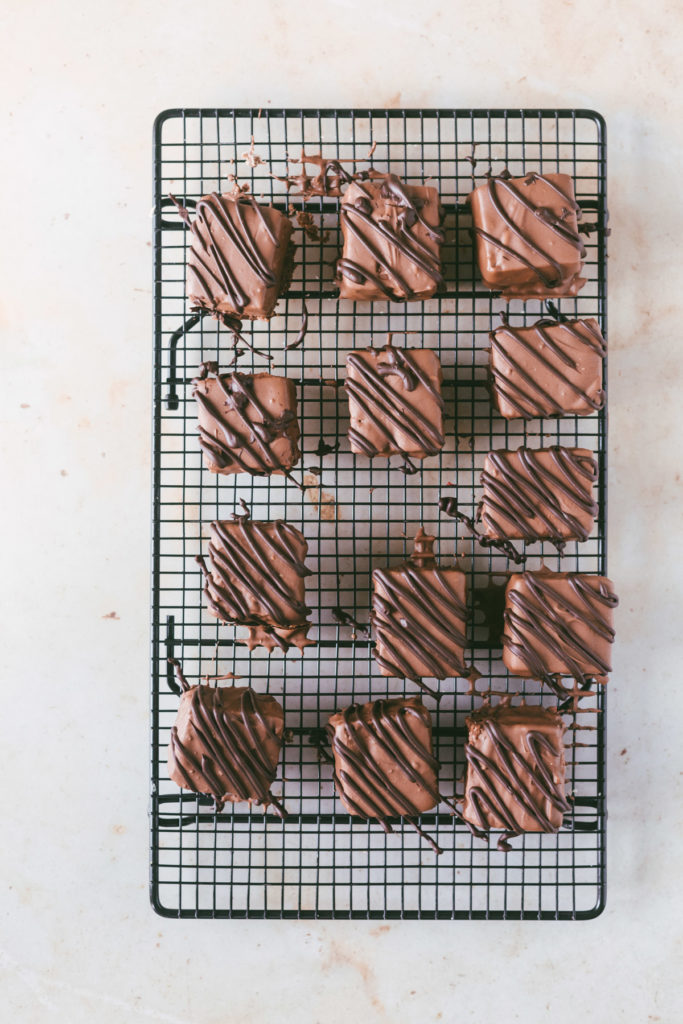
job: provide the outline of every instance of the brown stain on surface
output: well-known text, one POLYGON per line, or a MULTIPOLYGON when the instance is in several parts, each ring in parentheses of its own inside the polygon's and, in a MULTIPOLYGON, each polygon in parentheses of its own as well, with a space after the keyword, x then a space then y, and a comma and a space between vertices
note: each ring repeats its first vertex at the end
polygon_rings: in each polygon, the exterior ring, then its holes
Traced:
POLYGON ((335 501, 334 496, 320 488, 316 476, 311 473, 306 473, 303 478, 306 495, 315 509, 320 512, 320 518, 325 521, 337 521, 340 517, 339 512, 335 501))
POLYGON ((120 620, 119 615, 114 611, 109 613, 101 616, 102 619, 116 620, 120 620))
POLYGON ((323 973, 331 972, 340 966, 346 966, 357 972, 359 976, 371 1005, 380 1014, 388 1020, 387 1011, 375 991, 375 973, 367 962, 347 951, 341 943, 332 940, 328 947, 327 955, 322 964, 323 973))

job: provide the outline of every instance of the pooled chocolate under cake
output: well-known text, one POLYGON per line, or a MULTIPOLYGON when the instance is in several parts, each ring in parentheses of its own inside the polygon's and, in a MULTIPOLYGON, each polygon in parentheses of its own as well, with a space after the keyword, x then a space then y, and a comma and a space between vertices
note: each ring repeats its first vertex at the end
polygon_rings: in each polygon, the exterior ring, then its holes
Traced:
POLYGON ((490 333, 491 348, 490 359, 493 399, 498 410, 505 419, 547 417, 570 415, 588 415, 602 408, 605 401, 603 386, 603 359, 606 353, 605 343, 596 319, 561 321, 540 320, 532 326, 514 328, 505 323, 490 333))
POLYGON ((350 420, 349 435, 352 452, 370 457, 400 454, 419 459, 437 454, 444 445, 443 422, 443 400, 441 396, 442 371, 438 357, 429 349, 400 349, 390 343, 380 349, 369 348, 353 351, 347 355, 347 378, 344 386, 349 399, 350 420))
POLYGON ((290 241, 292 226, 288 218, 272 207, 259 204, 249 195, 212 193, 197 201, 195 216, 191 219, 187 210, 177 203, 179 214, 189 228, 192 238, 187 267, 187 292, 192 305, 207 310, 219 319, 268 319, 272 315, 279 296, 284 292, 291 276, 294 248, 290 241))
POLYGON ((356 300, 413 300, 430 298, 442 282, 440 250, 445 235, 441 229, 442 211, 437 191, 433 187, 405 185, 393 174, 380 175, 376 173, 367 181, 355 181, 348 185, 342 200, 340 216, 343 239, 343 253, 337 264, 337 277, 341 298, 356 300))
POLYGON ((565 761, 563 737, 566 727, 556 710, 526 705, 515 707, 504 704, 493 707, 487 703, 466 720, 468 728, 468 741, 465 747, 467 770, 465 794, 462 815, 479 837, 492 829, 502 829, 505 833, 497 843, 500 850, 509 850, 508 839, 525 832, 556 832, 562 824, 564 814, 570 809, 565 793, 565 761))
POLYGON ((568 175, 531 173, 517 179, 505 174, 490 177, 470 194, 469 201, 472 211, 478 263, 483 281, 490 289, 498 291, 506 298, 526 298, 576 295, 586 282, 581 276, 585 249, 578 230, 580 207, 575 201, 572 179, 568 175))
POLYGON ((236 371, 220 375, 216 363, 204 363, 194 383, 193 395, 198 404, 199 443, 204 453, 206 466, 210 471, 222 474, 245 472, 254 475, 287 474, 300 458, 296 389, 291 379, 267 373, 245 374, 236 371))
POLYGON ((415 539, 413 553, 407 561, 393 568, 373 570, 373 607, 371 619, 376 641, 374 656, 382 675, 410 679, 421 685, 422 677, 441 679, 468 675, 463 659, 466 640, 466 574, 455 568, 441 568, 436 562, 433 550, 434 537, 427 536, 421 527, 415 539))
POLYGON ((555 445, 551 448, 534 450, 523 448, 513 451, 500 450, 489 453, 486 458, 482 475, 483 493, 478 516, 486 536, 495 539, 521 539, 529 542, 540 539, 549 539, 562 550, 567 540, 585 541, 590 535, 598 510, 592 493, 599 471, 592 453, 585 449, 570 449, 555 445))
POLYGON ((503 646, 503 662, 513 675, 544 681, 559 695, 565 694, 555 677, 572 676, 581 686, 591 681, 606 682, 610 670, 611 646, 614 640, 613 609, 619 604, 610 580, 603 576, 564 572, 544 570, 512 574, 506 586, 505 599, 503 646))
POLYGON ((304 565, 308 547, 305 539, 298 529, 280 520, 269 522, 251 521, 246 514, 235 516, 233 521, 216 521, 211 524, 207 561, 202 555, 197 558, 205 578, 204 593, 210 613, 225 622, 249 627, 246 643, 250 650, 259 645, 271 650, 276 646, 285 651, 293 645, 301 649, 313 642, 308 639, 310 609, 305 604, 305 577, 311 573, 304 565))
MULTIPOLYGON (((437 777, 438 763, 432 753, 432 736, 431 715, 418 697, 378 700, 360 705, 353 705, 331 716, 327 726, 334 757, 336 789, 340 800, 351 815, 378 820, 386 832, 393 831, 387 819, 399 816, 407 817, 420 834, 424 835, 413 820, 415 816, 434 807, 442 798, 438 792, 437 777)), ((425 837, 437 852, 441 852, 429 837, 425 837)))
POLYGON ((273 697, 258 694, 249 687, 212 687, 205 685, 189 686, 180 674, 184 689, 169 744, 168 763, 170 778, 181 788, 213 796, 218 811, 228 802, 261 803, 266 809, 270 804, 281 818, 287 813, 270 791, 277 770, 284 728, 283 708, 273 697))

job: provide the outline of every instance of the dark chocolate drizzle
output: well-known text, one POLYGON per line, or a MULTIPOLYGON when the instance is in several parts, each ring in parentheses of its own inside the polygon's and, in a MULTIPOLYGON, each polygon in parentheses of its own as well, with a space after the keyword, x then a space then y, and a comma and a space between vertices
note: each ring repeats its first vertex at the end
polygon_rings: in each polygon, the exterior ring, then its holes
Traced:
POLYGON ((529 677, 543 681, 560 697, 566 697, 567 692, 556 677, 547 671, 544 648, 567 667, 563 675, 573 676, 580 686, 589 686, 596 673, 605 678, 612 668, 589 641, 582 640, 570 624, 572 619, 587 627, 597 637, 612 643, 615 635, 607 614, 618 605, 618 599, 612 590, 609 581, 580 574, 568 574, 560 579, 568 582, 574 600, 566 599, 552 584, 553 575, 541 572, 527 572, 522 575, 528 594, 512 588, 507 591, 504 619, 503 647, 525 663, 529 677), (551 601, 560 607, 558 612, 551 606, 551 601))
POLYGON ((239 800, 259 802, 266 808, 271 804, 279 818, 286 818, 286 811, 270 790, 275 773, 262 740, 253 724, 257 722, 268 738, 280 747, 280 740, 258 708, 258 697, 250 687, 241 694, 240 719, 224 711, 221 704, 219 688, 198 685, 185 692, 190 693, 190 722, 205 751, 198 759, 180 740, 176 726, 171 729, 171 749, 185 788, 198 792, 195 779, 203 781, 210 789, 218 813, 224 806, 226 793, 234 794, 239 800))
POLYGON ((552 277, 537 266, 515 247, 509 246, 477 226, 472 227, 473 232, 520 262, 535 274, 546 288, 556 288, 564 283, 565 279, 562 267, 554 258, 549 248, 543 248, 533 236, 523 230, 506 211, 497 192, 499 187, 547 227, 548 231, 575 247, 581 257, 585 256, 585 249, 579 233, 572 230, 564 221, 563 217, 571 211, 579 212, 579 205, 560 188, 541 174, 535 173, 527 176, 524 183, 528 185, 540 179, 562 198, 567 205, 562 217, 557 215, 547 207, 537 206, 526 197, 509 179, 508 175, 489 176, 482 187, 486 188, 488 199, 506 228, 533 252, 548 264, 554 272, 552 277))
MULTIPOLYGON (((235 371, 231 374, 219 375, 217 364, 202 364, 199 375, 194 382, 193 396, 223 432, 223 438, 215 436, 199 425, 199 444, 220 471, 234 464, 242 471, 254 475, 268 475, 277 470, 292 480, 288 467, 279 460, 272 446, 276 439, 289 436, 289 430, 296 421, 295 413, 287 409, 279 418, 272 418, 268 411, 257 399, 253 385, 253 377, 235 371), (233 414, 239 426, 230 423, 220 407, 213 403, 201 389, 201 382, 210 375, 216 378, 223 398, 223 407, 233 414), (244 458, 248 454, 254 465, 244 458)), ((294 440, 290 438, 292 448, 296 447, 294 440)))
MULTIPOLYGON (((416 450, 428 456, 437 454, 444 445, 444 435, 418 409, 407 402, 405 392, 413 392, 421 383, 441 411, 445 407, 439 390, 413 359, 410 351, 387 345, 381 351, 384 362, 377 361, 377 368, 363 361, 361 353, 351 352, 347 357, 347 365, 352 366, 361 379, 357 380, 347 377, 344 388, 390 445, 396 449, 395 431, 400 431, 408 437, 416 450), (397 388, 389 384, 392 378, 396 379, 401 390, 400 399, 397 395, 397 388)), ((348 437, 361 452, 371 458, 378 454, 378 450, 371 441, 351 426, 348 437)))
POLYGON ((477 823, 467 823, 478 838, 484 838, 491 827, 487 816, 494 816, 503 822, 504 834, 498 841, 499 850, 507 852, 510 848, 507 840, 522 833, 522 816, 518 819, 515 814, 515 806, 532 818, 543 832, 556 833, 559 827, 551 823, 542 805, 546 799, 556 809, 564 813, 571 809, 561 785, 555 783, 547 759, 559 758, 561 754, 541 731, 529 730, 524 737, 526 751, 520 751, 508 740, 495 722, 489 719, 480 722, 495 749, 496 759, 487 756, 469 741, 464 748, 469 768, 480 780, 477 786, 468 786, 467 795, 476 815, 477 823), (514 803, 511 807, 498 793, 495 783, 502 787, 514 803))
POLYGON ((594 397, 573 382, 563 370, 563 365, 577 371, 577 362, 563 347, 560 339, 552 339, 547 328, 559 326, 586 348, 604 358, 606 351, 602 336, 586 321, 557 323, 553 321, 539 320, 533 328, 547 350, 557 358, 553 361, 523 337, 520 331, 513 329, 507 323, 489 334, 493 351, 514 371, 519 380, 512 379, 492 363, 491 370, 497 391, 526 421, 538 416, 562 415, 565 411, 554 396, 540 383, 540 375, 535 376, 521 366, 501 339, 507 338, 532 355, 535 361, 550 373, 594 411, 602 409, 605 399, 605 392, 599 389, 594 397), (585 330, 577 330, 577 322, 585 330))
POLYGON ((599 508, 592 497, 592 487, 598 476, 597 464, 592 457, 578 454, 573 450, 558 446, 540 451, 550 453, 556 472, 552 472, 542 465, 535 450, 521 448, 514 452, 490 452, 488 458, 500 475, 496 477, 486 469, 481 473, 484 492, 478 517, 485 525, 490 535, 497 539, 506 538, 512 531, 527 542, 547 538, 562 552, 569 538, 586 541, 590 532, 579 519, 562 506, 561 496, 595 518, 599 508), (533 520, 541 520, 543 532, 537 532, 532 526, 533 520), (565 528, 565 533, 561 532, 558 524, 565 528))
POLYGON ((453 807, 452 803, 441 795, 429 776, 438 772, 438 763, 431 750, 420 742, 409 724, 412 718, 426 725, 428 713, 425 708, 419 709, 408 703, 392 708, 392 701, 378 700, 372 703, 372 723, 364 722, 360 705, 352 705, 343 711, 344 735, 340 735, 341 729, 328 724, 327 730, 335 757, 335 781, 352 813, 365 819, 377 819, 386 833, 393 831, 388 818, 404 816, 411 825, 431 846, 437 854, 443 852, 432 839, 421 830, 414 819, 421 813, 399 786, 401 776, 424 790, 436 804, 443 801, 453 807), (397 770, 387 773, 370 754, 368 742, 370 738, 374 739, 397 770), (405 741, 418 763, 417 768, 403 752, 397 740, 405 741), (369 816, 352 794, 355 789, 362 794, 362 799, 372 810, 369 816))
POLYGON ((308 329, 309 316, 305 301, 303 300, 302 318, 298 334, 295 340, 285 346, 287 350, 291 350, 295 349, 301 345, 304 339, 308 329))
POLYGON ((210 571, 203 556, 196 556, 205 578, 204 594, 210 608, 224 622, 249 626, 260 626, 270 633, 283 650, 291 645, 273 630, 308 625, 309 608, 287 589, 282 579, 278 566, 284 563, 302 579, 312 573, 297 554, 295 541, 300 536, 294 527, 280 520, 273 522, 273 537, 266 531, 262 523, 247 520, 245 516, 236 516, 237 529, 226 529, 226 524, 219 521, 212 523, 212 529, 217 534, 220 544, 208 543, 210 571), (249 609, 246 597, 247 593, 265 610, 260 614, 253 614, 249 609))
POLYGON ((452 497, 442 496, 439 501, 440 511, 464 525, 482 547, 498 549, 516 564, 520 564, 527 560, 526 554, 518 552, 512 542, 506 539, 489 537, 479 533, 474 519, 458 509, 456 499, 452 497))
POLYGON ((358 636, 366 638, 370 638, 370 627, 361 623, 355 616, 345 610, 341 606, 337 606, 332 609, 332 617, 338 624, 346 626, 352 626, 354 633, 358 636))

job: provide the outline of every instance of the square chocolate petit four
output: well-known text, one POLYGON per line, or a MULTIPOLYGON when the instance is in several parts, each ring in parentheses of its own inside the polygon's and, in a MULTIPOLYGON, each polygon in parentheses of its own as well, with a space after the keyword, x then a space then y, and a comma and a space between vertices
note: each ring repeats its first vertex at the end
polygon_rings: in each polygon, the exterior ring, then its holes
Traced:
POLYGON ((524 832, 556 832, 562 824, 564 815, 570 808, 565 792, 565 776, 566 770, 563 737, 566 728, 557 710, 527 705, 513 707, 508 704, 493 706, 486 704, 467 719, 468 739, 465 749, 467 764, 466 784, 462 815, 477 836, 497 828, 505 831, 498 844, 501 850, 509 850, 507 839, 524 832))
POLYGON ((267 373, 244 374, 239 372, 219 374, 216 363, 204 363, 194 383, 193 395, 198 405, 199 443, 204 453, 205 465, 210 471, 226 475, 243 472, 253 475, 287 474, 300 458, 298 444, 300 433, 297 415, 297 400, 294 382, 288 378, 267 373))
POLYGON ((592 681, 605 682, 610 671, 611 646, 614 640, 613 611, 618 602, 610 580, 603 576, 566 572, 554 572, 545 569, 510 574, 505 593, 503 648, 503 662, 513 675, 544 681, 560 694, 556 677, 571 676, 582 686, 592 681))
POLYGON ((605 400, 603 388, 603 360, 606 353, 605 344, 596 319, 558 321, 541 320, 529 327, 513 327, 505 323, 491 332, 490 366, 493 400, 500 414, 507 419, 526 419, 572 415, 586 416, 602 408, 605 400))
POLYGON ((356 300, 416 300, 430 298, 442 282, 440 250, 444 235, 441 229, 442 213, 438 192, 431 187, 402 184, 396 175, 389 173, 349 184, 342 199, 340 216, 343 239, 342 255, 337 264, 337 277, 341 298, 356 300))
POLYGON ((437 454, 444 445, 443 420, 444 403, 441 394, 442 371, 438 357, 429 349, 403 349, 389 344, 381 348, 369 348, 352 351, 347 357, 347 374, 345 388, 349 401, 350 419, 349 436, 352 452, 372 458, 376 456, 387 457, 396 454, 418 459, 437 454))
POLYGON ((482 278, 486 286, 501 293, 506 298, 527 298, 576 295, 586 282, 581 276, 585 251, 578 229, 580 208, 575 199, 572 179, 566 174, 530 173, 523 177, 515 178, 505 174, 490 177, 470 194, 469 200, 472 211, 477 257, 482 278))

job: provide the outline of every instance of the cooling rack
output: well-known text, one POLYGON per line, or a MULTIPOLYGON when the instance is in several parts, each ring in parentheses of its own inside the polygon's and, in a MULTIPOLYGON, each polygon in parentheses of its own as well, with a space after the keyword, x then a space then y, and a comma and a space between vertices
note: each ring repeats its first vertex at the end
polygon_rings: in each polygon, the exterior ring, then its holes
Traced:
MULTIPOLYGON (((419 524, 437 537, 437 552, 445 563, 459 557, 473 595, 494 594, 509 563, 499 552, 481 549, 438 509, 440 495, 453 495, 464 512, 475 513, 484 456, 492 448, 561 443, 594 449, 599 462, 599 518, 588 542, 569 545, 561 560, 549 543, 524 544, 528 567, 606 572, 606 415, 506 423, 492 407, 487 387, 487 335, 506 308, 514 325, 530 323, 546 312, 538 301, 506 303, 477 282, 466 195, 488 170, 567 172, 573 177, 587 235, 586 285, 578 297, 558 302, 561 314, 596 317, 606 336, 606 161, 604 120, 595 112, 578 110, 264 110, 182 109, 163 111, 154 126, 154 374, 151 753, 151 901, 157 912, 168 917, 227 918, 581 919, 600 914, 605 899, 605 694, 598 688, 567 716, 568 789, 574 794, 573 810, 558 833, 521 835, 507 855, 475 839, 448 814, 424 814, 420 821, 445 851, 438 857, 407 826, 387 835, 375 824, 349 818, 335 798, 330 767, 319 758, 320 734, 330 713, 353 701, 418 692, 413 684, 378 675, 368 640, 336 622, 332 610, 339 605, 365 623, 369 615, 371 570, 405 558, 419 524), (303 491, 281 478, 217 477, 203 470, 190 383, 201 360, 217 360, 225 370, 234 356, 231 334, 212 320, 190 315, 185 294, 186 235, 167 193, 192 205, 201 195, 228 186, 232 174, 255 195, 298 218, 296 267, 290 288, 270 322, 253 325, 253 343, 273 353, 272 370, 297 380, 303 457, 297 472, 303 491), (305 202, 279 180, 301 151, 358 160, 358 169, 373 167, 437 186, 446 212, 445 287, 427 302, 355 304, 337 299, 333 265, 339 249, 338 199, 318 197, 305 202), (178 702, 169 656, 179 657, 190 680, 221 676, 272 694, 284 705, 287 740, 274 790, 290 811, 287 821, 239 806, 214 815, 209 799, 181 791, 167 778, 166 749, 178 702), (218 625, 203 607, 200 569, 195 562, 207 523, 235 512, 243 497, 257 519, 283 518, 301 529, 309 543, 307 602, 311 607, 315 644, 300 655, 247 651, 234 627, 218 625), (396 460, 367 460, 349 453, 347 402, 334 382, 343 379, 345 356, 353 348, 384 344, 389 331, 402 343, 433 348, 443 363, 447 442, 439 458, 426 459, 418 475, 403 475, 396 460), (286 350, 299 331, 304 301, 310 316, 303 346, 286 350)), ((488 692, 517 694, 531 703, 555 703, 542 685, 508 677, 498 644, 473 606, 469 655, 482 677, 471 688, 465 680, 445 680, 439 706, 428 696, 443 793, 452 792, 464 775, 465 718, 488 692)), ((266 369, 266 361, 247 352, 239 360, 241 370, 266 369)))

